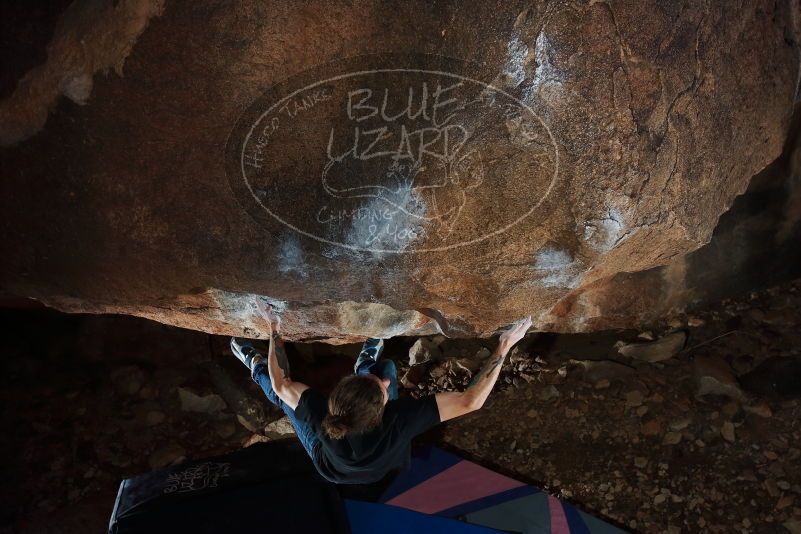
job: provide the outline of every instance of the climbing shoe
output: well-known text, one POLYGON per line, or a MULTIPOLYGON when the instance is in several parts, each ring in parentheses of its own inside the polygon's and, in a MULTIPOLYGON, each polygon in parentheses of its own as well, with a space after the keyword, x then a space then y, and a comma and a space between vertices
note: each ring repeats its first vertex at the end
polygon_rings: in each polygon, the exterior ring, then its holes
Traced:
POLYGON ((258 357, 259 359, 263 358, 253 346, 251 342, 243 338, 232 337, 230 343, 231 349, 234 354, 248 369, 252 371, 254 360, 258 357))

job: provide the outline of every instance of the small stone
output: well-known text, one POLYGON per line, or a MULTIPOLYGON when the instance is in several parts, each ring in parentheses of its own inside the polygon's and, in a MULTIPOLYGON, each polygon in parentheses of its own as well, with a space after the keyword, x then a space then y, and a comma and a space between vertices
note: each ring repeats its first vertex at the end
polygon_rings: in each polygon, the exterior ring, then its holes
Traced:
POLYGON ((114 369, 111 373, 110 378, 112 383, 118 391, 128 395, 134 395, 141 389, 145 381, 145 374, 142 369, 135 365, 127 365, 114 369))
POLYGON ((429 374, 434 380, 444 379, 444 378, 448 371, 447 367, 444 365, 438 365, 430 370, 429 374))
POLYGON ((254 434, 246 439, 243 443, 243 448, 246 448, 257 443, 268 442, 270 441, 270 438, 259 434, 254 434))
POLYGON ((745 400, 745 396, 729 366, 723 359, 704 356, 697 356, 694 361, 693 367, 697 385, 696 396, 713 395, 718 395, 727 396, 733 399, 741 402, 745 400))
POLYGON ((528 373, 522 372, 519 376, 529 384, 533 383, 533 382, 537 381, 537 377, 528 373))
POLYGON ((456 363, 462 368, 470 372, 475 372, 479 370, 482 364, 482 362, 477 359, 469 358, 461 358, 456 360, 456 363))
POLYGON ((706 322, 702 319, 697 317, 689 317, 687 321, 688 326, 695 328, 703 326, 706 322))
POLYGON ((649 410, 648 406, 646 405, 641 405, 643 406, 639 406, 636 410, 636 412, 639 417, 643 417, 649 410))
POLYGON ((251 433, 258 433, 258 428, 252 424, 253 423, 241 415, 237 413, 236 418, 239 423, 251 433))
POLYGON ((215 429, 217 435, 224 439, 227 439, 234 435, 236 431, 236 426, 233 420, 225 420, 227 421, 222 421, 216 424, 215 429))
POLYGON ((418 365, 432 361, 437 361, 441 359, 442 354, 439 345, 431 340, 424 338, 418 338, 409 350, 409 365, 412 366, 418 365))
POLYGON ((158 396, 158 390, 152 386, 146 385, 140 389, 138 394, 141 399, 146 400, 155 400, 158 396))
POLYGON ((774 461, 778 459, 778 454, 772 451, 768 450, 767 450, 763 452, 764 456, 769 460, 774 461))
POLYGON ((295 434, 295 430, 288 418, 285 416, 266 425, 264 429, 265 434, 276 434, 280 436, 290 436, 295 434))
POLYGON ((655 496, 653 501, 654 505, 658 505, 666 501, 667 496, 662 493, 660 493, 655 496))
POLYGON ((446 336, 439 334, 440 335, 431 336, 430 341, 438 346, 439 346, 447 340, 446 336))
POLYGON ((653 436, 658 435, 661 431, 661 424, 656 420, 652 420, 648 422, 641 425, 640 430, 642 435, 649 436, 653 436))
POLYGON ((745 411, 763 418, 768 418, 772 417, 772 411, 769 405, 765 402, 761 402, 748 406, 744 406, 745 411))
MULTIPOLYGON (((481 365, 481 363, 476 361, 474 366, 471 362, 474 361, 465 358, 454 360, 448 360, 445 364, 448 369, 448 374, 454 376, 460 376, 469 377, 473 375, 473 371, 477 370, 481 365)), ((517 377, 515 377, 516 381, 517 377)))
POLYGON ((790 534, 801 534, 801 521, 794 519, 790 519, 781 524, 783 527, 788 530, 790 534))
POLYGON ((636 407, 642 405, 644 398, 643 393, 638 390, 629 391, 626 395, 626 406, 631 407, 636 407))
POLYGON ((177 463, 185 458, 186 450, 180 445, 176 443, 171 443, 159 448, 150 455, 148 462, 152 469, 158 469, 177 463))
POLYGON ((724 439, 729 442, 735 442, 735 437, 734 426, 731 422, 727 421, 723 423, 723 424, 720 430, 720 433, 723 438, 724 439))
POLYGON ((556 398, 560 397, 560 393, 556 387, 552 385, 549 385, 542 389, 538 394, 538 398, 543 401, 549 401, 556 398))
POLYGON ((653 363, 667 360, 671 358, 684 348, 687 334, 683 331, 678 331, 667 335, 655 341, 639 343, 627 343, 620 341, 615 345, 618 351, 621 355, 642 361, 653 363))
POLYGON ((788 491, 791 487, 790 483, 785 480, 781 480, 776 483, 776 484, 778 488, 784 491, 788 491))
POLYGON ((669 428, 673 431, 680 431, 688 427, 693 418, 689 417, 684 417, 679 419, 675 420, 669 424, 669 428))
POLYGON ((610 386, 610 382, 609 380, 604 378, 595 383, 594 387, 596 388, 594 389, 604 389, 609 387, 610 386))
POLYGON ((625 380, 635 372, 634 368, 617 362, 605 360, 601 361, 587 360, 569 360, 571 364, 579 365, 583 368, 582 379, 587 382, 594 384, 605 379, 611 382, 617 380, 625 380))
POLYGON ((157 425, 161 423, 165 420, 166 416, 163 412, 155 410, 147 412, 145 419, 145 423, 149 426, 153 426, 157 425))
POLYGON ((738 412, 739 408, 738 404, 733 402, 727 402, 721 409, 722 414, 728 418, 731 418, 738 412))
POLYGON ((751 526, 751 522, 748 518, 744 518, 742 521, 742 525, 746 528, 748 528, 751 526))
POLYGON ((414 389, 424 378, 427 365, 423 364, 418 365, 412 365, 402 377, 400 381, 402 386, 408 389, 414 389))
POLYGON ((643 457, 635 457, 634 462, 635 466, 639 468, 643 468, 647 466, 648 462, 647 458, 643 457))
POLYGON ((767 479, 764 483, 765 488, 770 496, 775 498, 781 496, 781 492, 778 487, 775 481, 771 479, 767 479))
POLYGON ((794 498, 792 495, 783 495, 778 501, 775 507, 776 510, 781 510, 790 506, 793 504, 794 498))
POLYGON ((681 433, 677 432, 669 432, 665 434, 662 444, 667 445, 673 445, 677 444, 681 441, 682 437, 681 433))
POLYGON ((179 387, 178 390, 181 407, 183 411, 199 413, 214 414, 223 410, 228 406, 220 395, 212 394, 201 396, 187 388, 179 387))
POLYGON ((756 482, 757 480, 756 476, 753 471, 749 469, 745 469, 737 478, 737 480, 743 480, 752 482, 756 482))
POLYGON ((491 355, 491 351, 487 348, 486 347, 482 347, 482 348, 478 350, 475 356, 475 358, 481 361, 487 360, 491 355))

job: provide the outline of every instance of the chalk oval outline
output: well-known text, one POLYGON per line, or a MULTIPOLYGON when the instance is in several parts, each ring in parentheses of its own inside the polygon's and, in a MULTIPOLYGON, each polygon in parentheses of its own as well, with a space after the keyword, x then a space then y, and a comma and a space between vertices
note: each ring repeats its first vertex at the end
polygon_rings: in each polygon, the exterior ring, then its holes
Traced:
POLYGON ((246 187, 255 201, 272 217, 285 226, 305 236, 320 242, 359 252, 405 254, 440 252, 474 244, 504 233, 527 218, 541 205, 550 194, 557 181, 559 168, 559 152, 557 143, 549 127, 533 109, 519 99, 505 91, 487 83, 468 77, 443 71, 423 69, 393 68, 385 68, 350 72, 318 81, 300 88, 285 96, 272 105, 254 121, 243 141, 240 156, 240 174, 246 187), (545 192, 541 197, 529 210, 506 226, 479 237, 446 246, 408 250, 365 248, 329 240, 301 229, 283 219, 263 204, 249 183, 244 166, 245 150, 252 135, 258 124, 280 104, 300 93, 318 86, 350 77, 361 76, 379 73, 411 73, 439 75, 473 83, 500 94, 517 103, 537 119, 548 134, 554 150, 554 170, 552 179, 545 192))

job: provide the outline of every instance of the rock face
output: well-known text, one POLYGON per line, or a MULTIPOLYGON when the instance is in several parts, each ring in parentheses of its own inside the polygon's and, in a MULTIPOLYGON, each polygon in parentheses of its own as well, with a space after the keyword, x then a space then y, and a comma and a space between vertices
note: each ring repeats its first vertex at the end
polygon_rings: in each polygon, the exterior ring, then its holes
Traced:
MULTIPOLYGON (((546 1, 390 4, 323 0, 300 7, 280 2, 107 2, 104 9, 79 0, 64 11, 50 38, 45 64, 32 67, 0 105, 2 155, 2 289, 6 294, 32 297, 65 311, 133 314, 199 330, 259 337, 266 331, 249 302, 253 295, 266 296, 283 312, 286 335, 293 340, 354 341, 364 337, 443 333, 449 336, 486 336, 519 316, 531 314, 540 330, 577 331, 642 324, 700 297, 688 284, 687 254, 709 242, 719 219, 754 176, 779 156, 788 133, 799 76, 797 5, 759 0, 737 8, 724 1, 697 3, 602 1, 578 5, 546 1)), ((789 237, 797 227, 788 213, 789 237)))

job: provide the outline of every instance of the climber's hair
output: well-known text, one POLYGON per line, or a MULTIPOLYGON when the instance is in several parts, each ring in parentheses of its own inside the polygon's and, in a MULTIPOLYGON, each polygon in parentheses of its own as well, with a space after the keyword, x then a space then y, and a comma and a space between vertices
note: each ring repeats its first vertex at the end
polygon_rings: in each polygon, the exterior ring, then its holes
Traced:
POLYGON ((353 432, 357 433, 367 431, 377 426, 381 421, 384 409, 384 396, 381 386, 373 379, 366 376, 352 375, 344 378, 337 384, 329 397, 328 404, 328 412, 323 421, 323 428, 329 437, 333 439, 341 439, 347 434, 353 432))

